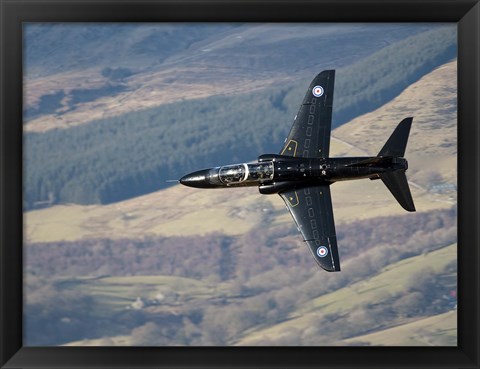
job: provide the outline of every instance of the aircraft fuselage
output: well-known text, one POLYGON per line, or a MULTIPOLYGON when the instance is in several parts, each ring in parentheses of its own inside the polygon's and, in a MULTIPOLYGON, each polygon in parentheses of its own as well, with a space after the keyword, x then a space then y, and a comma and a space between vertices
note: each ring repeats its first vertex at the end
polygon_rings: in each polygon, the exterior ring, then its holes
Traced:
POLYGON ((392 171, 405 170, 409 167, 405 158, 385 157, 356 157, 334 158, 299 158, 274 154, 267 154, 259 157, 257 163, 236 164, 202 170, 191 173, 181 178, 180 183, 187 186, 199 188, 222 188, 252 186, 258 186, 261 194, 273 194, 298 186, 314 184, 329 184, 339 181, 367 178, 374 179, 380 179, 379 174, 392 171))

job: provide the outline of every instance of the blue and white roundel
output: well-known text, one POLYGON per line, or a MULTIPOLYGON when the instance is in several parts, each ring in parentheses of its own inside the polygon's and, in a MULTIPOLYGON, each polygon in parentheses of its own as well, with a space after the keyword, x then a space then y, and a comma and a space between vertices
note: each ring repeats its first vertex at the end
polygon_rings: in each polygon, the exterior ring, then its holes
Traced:
POLYGON ((319 246, 321 247, 318 247, 316 252, 318 256, 323 258, 323 257, 327 256, 328 252, 328 251, 327 247, 323 246, 319 246))
POLYGON ((312 89, 312 94, 316 97, 321 97, 323 95, 324 91, 323 87, 318 85, 316 86, 312 89))

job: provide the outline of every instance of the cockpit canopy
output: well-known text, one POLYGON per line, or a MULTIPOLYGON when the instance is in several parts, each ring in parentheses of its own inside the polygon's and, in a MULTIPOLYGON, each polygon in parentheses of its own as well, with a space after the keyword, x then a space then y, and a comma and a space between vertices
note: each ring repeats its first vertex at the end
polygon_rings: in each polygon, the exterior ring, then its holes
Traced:
POLYGON ((246 180, 247 176, 247 172, 248 172, 246 164, 237 164, 233 165, 224 166, 219 169, 219 177, 220 181, 226 184, 242 182, 246 180))
POLYGON ((260 162, 262 163, 243 164, 239 164, 224 166, 219 168, 218 175, 221 182, 225 184, 236 184, 251 181, 262 182, 266 181, 273 180, 274 169, 273 162, 260 162))

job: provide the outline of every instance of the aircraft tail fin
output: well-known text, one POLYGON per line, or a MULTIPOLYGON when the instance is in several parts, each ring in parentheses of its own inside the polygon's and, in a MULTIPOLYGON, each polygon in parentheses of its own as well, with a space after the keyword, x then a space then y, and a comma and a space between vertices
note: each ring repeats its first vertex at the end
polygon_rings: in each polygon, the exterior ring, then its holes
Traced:
POLYGON ((379 175, 383 182, 401 206, 406 210, 412 212, 416 211, 406 176, 404 171, 399 170, 399 171, 383 173, 379 175))
POLYGON ((404 157, 406 147, 413 118, 409 117, 402 120, 398 125, 377 156, 382 157, 390 156, 393 157, 404 157))

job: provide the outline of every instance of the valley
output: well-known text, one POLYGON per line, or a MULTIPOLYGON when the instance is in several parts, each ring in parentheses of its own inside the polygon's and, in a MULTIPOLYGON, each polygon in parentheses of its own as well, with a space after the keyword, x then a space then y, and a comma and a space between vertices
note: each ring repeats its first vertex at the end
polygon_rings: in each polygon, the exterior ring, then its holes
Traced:
POLYGON ((456 345, 457 211, 457 89, 456 35, 450 26, 421 24, 414 27, 375 25, 292 25, 286 33, 283 25, 217 25, 213 28, 186 24, 113 27, 51 26, 28 28, 32 42, 26 47, 25 114, 24 264, 25 340, 26 346, 250 346, 303 346, 456 345), (331 156, 375 156, 402 118, 414 116, 406 154, 409 164, 407 175, 417 212, 405 213, 381 181, 362 180, 332 184, 332 195, 342 272, 329 274, 316 266, 280 196, 261 196, 256 188, 199 190, 168 182, 198 168, 255 160, 258 154, 279 151, 312 74, 327 68, 337 68, 331 156))

